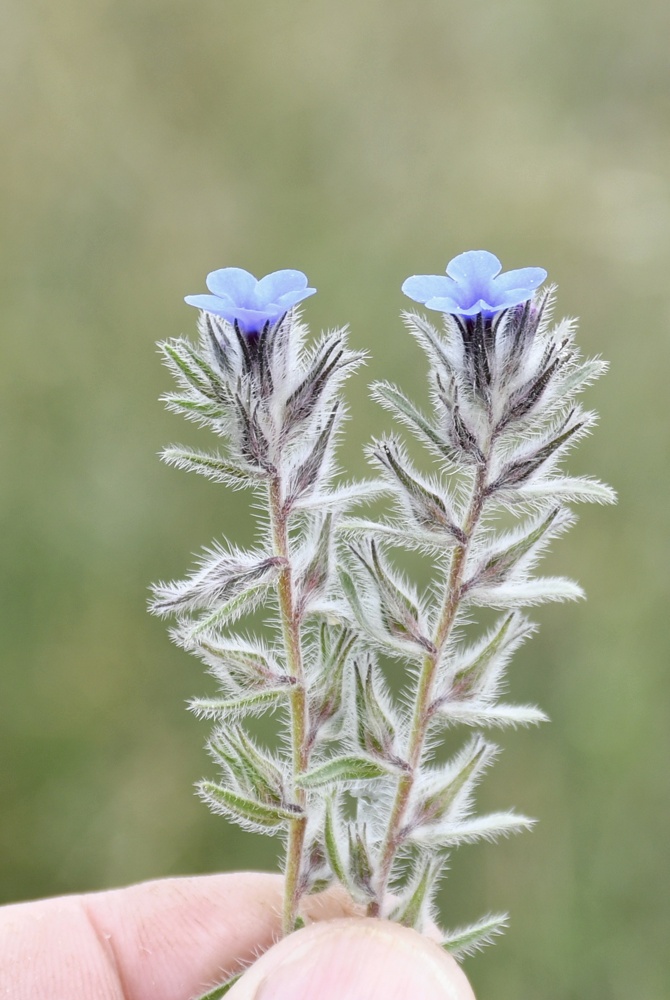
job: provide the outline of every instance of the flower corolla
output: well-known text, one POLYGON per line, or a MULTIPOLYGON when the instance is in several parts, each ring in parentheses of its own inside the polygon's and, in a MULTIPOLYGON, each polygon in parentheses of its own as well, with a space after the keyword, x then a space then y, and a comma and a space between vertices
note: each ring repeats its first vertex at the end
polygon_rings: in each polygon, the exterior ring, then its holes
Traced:
POLYGON ((275 323, 292 307, 307 297, 316 293, 316 289, 308 287, 308 280, 304 273, 296 270, 278 270, 259 279, 242 268, 228 267, 211 272, 207 275, 206 284, 211 294, 190 295, 185 297, 186 303, 223 318, 231 323, 237 323, 241 331, 246 334, 259 333, 267 323, 275 323))
POLYGON ((451 260, 447 266, 445 275, 417 275, 407 278, 401 287, 404 294, 429 308, 450 314, 471 317, 481 314, 486 318, 530 299, 536 288, 543 283, 548 273, 542 268, 531 267, 513 270, 501 274, 502 266, 495 254, 482 250, 473 250, 462 253, 451 260))

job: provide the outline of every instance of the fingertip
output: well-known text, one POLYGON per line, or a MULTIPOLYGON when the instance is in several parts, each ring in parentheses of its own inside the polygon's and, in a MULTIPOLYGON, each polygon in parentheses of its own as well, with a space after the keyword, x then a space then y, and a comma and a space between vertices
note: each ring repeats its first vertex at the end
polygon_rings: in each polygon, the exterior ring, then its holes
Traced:
POLYGON ((264 954, 232 989, 229 994, 230 1000, 332 1000, 365 996, 371 1000, 404 1000, 408 997, 419 997, 423 1000, 474 1000, 474 995, 465 975, 452 957, 432 941, 414 931, 388 921, 351 918, 314 924, 284 939, 264 954))

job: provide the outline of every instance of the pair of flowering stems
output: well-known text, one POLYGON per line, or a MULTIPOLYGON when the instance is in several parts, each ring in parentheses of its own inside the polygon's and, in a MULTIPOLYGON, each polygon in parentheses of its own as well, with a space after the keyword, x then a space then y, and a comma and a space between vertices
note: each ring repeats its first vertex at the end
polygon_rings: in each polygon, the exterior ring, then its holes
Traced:
MULTIPOLYGON (((575 323, 550 321, 551 289, 542 290, 547 272, 533 267, 501 273, 500 261, 487 251, 468 251, 450 261, 445 275, 408 277, 404 294, 444 317, 440 331, 421 314, 405 313, 403 321, 429 359, 429 413, 388 382, 373 384, 373 396, 430 453, 432 473, 418 471, 397 433, 371 443, 368 456, 376 473, 364 482, 343 482, 334 457, 344 418, 342 384, 364 361, 339 329, 310 344, 296 307, 315 292, 301 271, 280 270, 259 280, 240 268, 224 268, 207 275, 209 294, 186 297, 200 312, 198 345, 181 338, 160 345, 179 388, 165 397, 168 408, 215 431, 223 451, 205 454, 176 445, 162 453, 166 462, 257 495, 260 545, 249 551, 220 541, 204 551, 194 572, 184 580, 155 585, 152 610, 175 618, 172 639, 204 661, 221 689, 216 697, 193 699, 191 709, 215 724, 207 747, 221 769, 218 781, 202 780, 198 792, 214 811, 250 830, 286 837, 284 933, 302 926, 301 900, 338 882, 369 916, 389 918, 421 931, 436 918, 434 898, 450 851, 461 843, 496 839, 532 826, 531 819, 510 811, 477 816, 472 802, 475 786, 499 750, 488 738, 490 728, 535 724, 546 718, 539 708, 500 701, 507 663, 535 628, 524 613, 530 605, 581 598, 581 589, 569 579, 534 575, 536 564, 549 543, 572 524, 571 504, 581 501, 611 503, 614 492, 593 478, 568 476, 559 467, 564 456, 592 427, 595 416, 581 408, 575 397, 606 368, 601 359, 583 360, 574 345, 575 323), (422 591, 397 569, 397 549, 417 550, 431 560, 431 584, 422 591), (458 723, 473 733, 446 764, 436 764, 432 751, 458 723), (280 736, 278 749, 250 734, 249 718, 273 712, 280 736), (494 625, 474 639, 466 629, 486 607, 500 612, 494 625), (269 632, 251 634, 249 616, 262 606, 271 612, 269 632), (388 502, 385 515, 373 519, 355 509, 380 496, 388 502), (390 695, 388 671, 403 671, 402 698, 390 695)), ((507 915, 493 914, 442 935, 444 946, 459 958, 480 947, 505 927, 507 915)), ((232 980, 207 996, 223 996, 232 980)))

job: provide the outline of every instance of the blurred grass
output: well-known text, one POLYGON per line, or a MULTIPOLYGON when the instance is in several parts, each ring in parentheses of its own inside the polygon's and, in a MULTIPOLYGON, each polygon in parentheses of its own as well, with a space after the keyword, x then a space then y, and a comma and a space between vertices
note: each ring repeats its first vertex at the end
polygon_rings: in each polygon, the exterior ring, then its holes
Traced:
MULTIPOLYGON (((193 329, 194 316, 180 297, 201 290, 207 270, 235 263, 259 274, 285 266, 304 269, 320 292, 306 307, 313 328, 351 322, 353 343, 372 352, 371 371, 421 395, 423 366, 398 320, 401 282, 408 273, 437 272, 461 249, 490 247, 508 267, 541 264, 561 286, 558 312, 582 316, 582 347, 612 360, 611 374, 588 394, 603 424, 570 465, 612 482, 621 495, 617 510, 588 510, 550 560, 551 569, 577 576, 590 595, 587 605, 542 610, 541 632, 512 668, 512 694, 541 703, 554 722, 540 731, 505 736, 505 752, 480 799, 542 817, 536 832, 499 847, 463 849, 442 894, 451 924, 510 907, 513 925, 504 942, 466 966, 480 997, 546 996, 660 1000, 667 995, 668 879, 668 559, 670 296, 669 7, 659 1, 497 2, 284 0, 283 4, 162 0, 8 0, 0 14, 3 149, 0 269, 3 350, 0 374, 2 669, 0 676, 0 901, 95 888, 167 874, 274 864, 274 847, 211 818, 189 790, 210 765, 201 748, 207 731, 184 711, 184 700, 207 687, 197 663, 170 646, 163 625, 145 614, 146 585, 185 572, 193 551, 221 532, 252 537, 242 497, 161 467, 154 454, 169 440, 205 440, 155 402, 169 383, 155 356, 154 340, 193 329)), ((386 420, 367 399, 364 374, 350 393, 353 420, 343 461, 352 472, 363 471, 362 445, 386 420)))

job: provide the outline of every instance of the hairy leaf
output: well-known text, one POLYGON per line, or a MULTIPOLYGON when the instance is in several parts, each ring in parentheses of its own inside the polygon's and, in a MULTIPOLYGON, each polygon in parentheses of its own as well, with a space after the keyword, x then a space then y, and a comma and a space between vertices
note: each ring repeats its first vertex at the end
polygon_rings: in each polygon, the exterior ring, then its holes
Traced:
POLYGON ((300 817, 300 810, 296 807, 292 809, 278 806, 272 806, 245 797, 211 781, 203 780, 197 786, 200 795, 209 804, 213 811, 221 813, 241 824, 253 829, 270 830, 300 817))
POLYGON ((180 446, 172 446, 161 452, 161 458, 169 465, 188 471, 192 471, 205 476, 216 482, 222 483, 234 489, 257 485, 262 478, 258 469, 251 470, 237 466, 217 454, 211 454, 191 451, 180 446))
POLYGON ((496 914, 486 916, 476 923, 455 929, 447 933, 442 942, 443 947, 453 956, 458 959, 471 955, 491 943, 495 937, 504 933, 508 925, 508 914, 496 914))
POLYGON ((385 767, 378 762, 366 757, 350 755, 342 757, 336 757, 316 766, 309 771, 297 776, 296 783, 300 788, 311 789, 342 783, 372 780, 388 776, 390 772, 389 766, 385 767))

